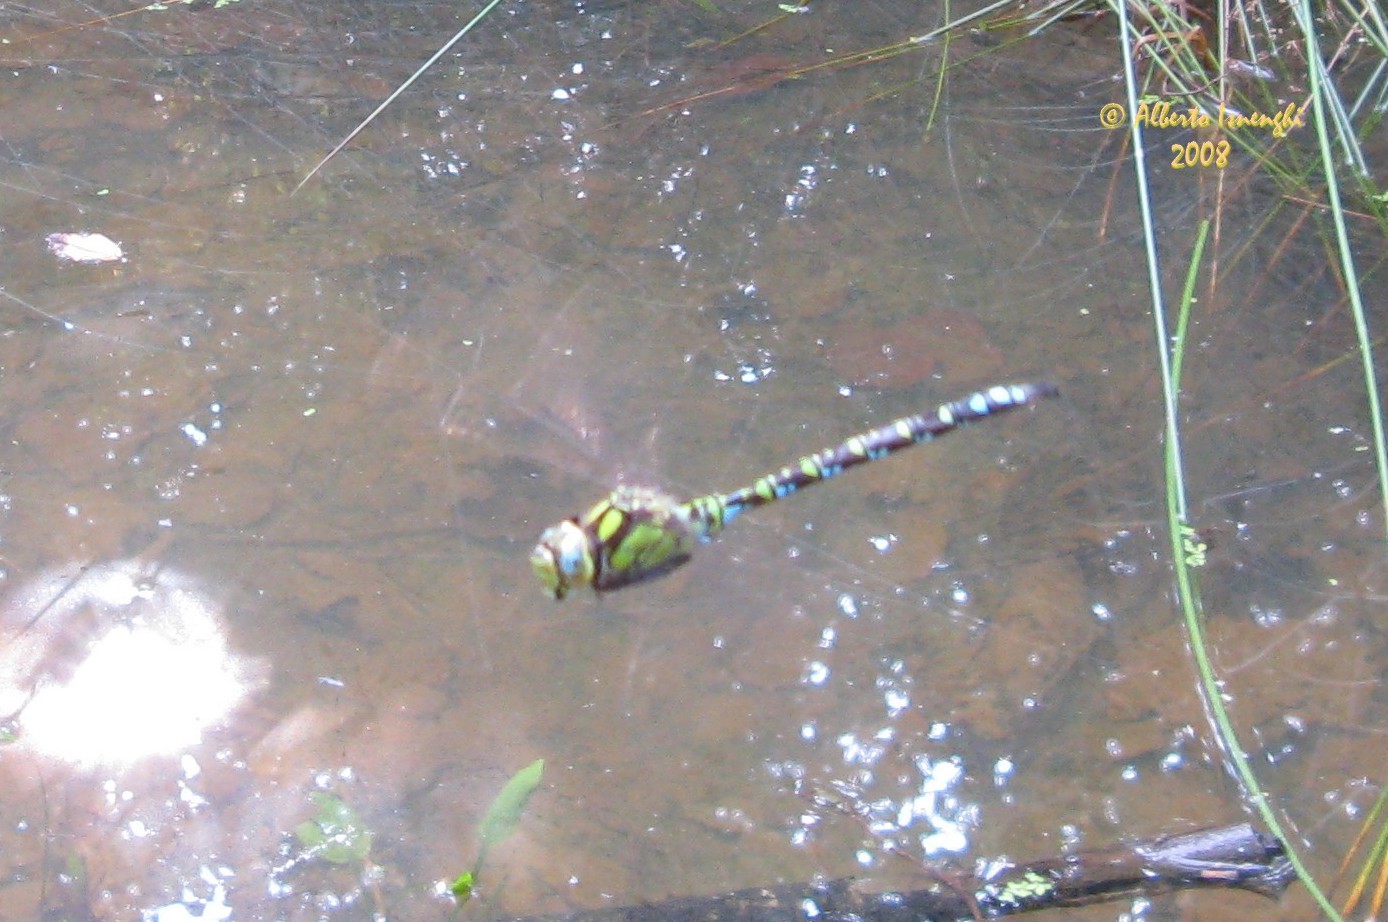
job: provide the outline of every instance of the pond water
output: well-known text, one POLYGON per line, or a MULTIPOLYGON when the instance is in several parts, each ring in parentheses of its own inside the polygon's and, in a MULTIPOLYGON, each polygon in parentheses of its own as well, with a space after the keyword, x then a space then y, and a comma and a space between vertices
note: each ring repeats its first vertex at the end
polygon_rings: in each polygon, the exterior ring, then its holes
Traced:
MULTIPOLYGON (((941 10, 911 1, 817 7, 724 45, 771 13, 771 5, 505 3, 297 193, 310 167, 473 13, 452 3, 255 3, 134 10, 63 1, 0 13, 0 407, 0 660, 5 918, 439 918, 452 910, 440 887, 477 858, 477 826, 508 776, 543 757, 545 776, 512 835, 489 851, 475 913, 489 918, 611 906, 824 875, 912 876, 915 860, 1034 856, 1246 817, 1199 698, 1171 582, 1162 506, 1160 386, 1127 150, 1096 119, 1117 88, 1108 24, 1067 24, 1013 49, 971 37, 777 81, 766 76, 929 32, 941 10), (912 450, 746 516, 670 577, 600 597, 544 598, 526 560, 539 531, 631 481, 689 495, 729 489, 855 432, 999 381, 1054 379, 1063 397, 912 450), (294 831, 316 815, 315 791, 336 797, 372 835, 330 861, 294 831), (47 243, 61 234, 102 234, 122 251, 116 261, 76 263, 47 243)), ((1333 870, 1381 776, 1382 532, 1350 322, 1312 229, 1242 165, 1221 213, 1221 285, 1202 302, 1187 357, 1188 479, 1210 558, 1201 572, 1212 642, 1246 744, 1318 871, 1333 870)), ((1169 265, 1179 266, 1217 195, 1216 175, 1158 167, 1154 182, 1169 265)), ((1148 909, 1172 917, 1270 911, 1245 894, 1201 894, 1148 909)))

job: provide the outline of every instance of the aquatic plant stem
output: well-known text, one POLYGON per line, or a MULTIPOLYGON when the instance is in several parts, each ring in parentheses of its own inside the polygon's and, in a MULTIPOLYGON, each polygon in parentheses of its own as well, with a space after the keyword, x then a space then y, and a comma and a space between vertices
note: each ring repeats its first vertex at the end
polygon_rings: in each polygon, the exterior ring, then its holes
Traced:
MULTIPOLYGON (((1180 441, 1168 441, 1165 453, 1168 525, 1172 546, 1173 567, 1191 649, 1197 668, 1207 710, 1217 730, 1220 747, 1229 758, 1249 800, 1271 833, 1285 844, 1288 858, 1302 883, 1329 919, 1339 922, 1343 920, 1301 860, 1298 849, 1290 842, 1269 802, 1268 795, 1261 786, 1238 739, 1225 703, 1223 682, 1216 676, 1203 630, 1204 623, 1203 608, 1192 570, 1204 562, 1192 559, 1193 528, 1176 511, 1185 508, 1185 486, 1179 475, 1180 441)), ((1173 384, 1178 393, 1183 364, 1185 337, 1194 300, 1193 295, 1209 227, 1209 221, 1202 221, 1197 236, 1183 293, 1171 363, 1173 384)), ((1177 406, 1169 405, 1166 410, 1169 421, 1176 418, 1177 406)))
POLYGON ((382 112, 410 87, 422 75, 448 52, 503 0, 491 0, 478 13, 393 91, 304 176, 291 192, 291 196, 302 188, 323 166, 343 149, 382 112))
MULTIPOLYGON (((1331 146, 1327 121, 1328 74, 1319 52, 1318 37, 1312 13, 1305 0, 1297 0, 1292 7, 1302 32, 1306 55, 1312 113, 1326 187, 1325 194, 1333 219, 1338 254, 1354 323, 1365 379, 1365 393, 1368 401, 1381 500, 1384 504, 1385 541, 1388 541, 1388 453, 1385 442, 1381 403, 1376 381, 1371 340, 1366 320, 1359 281, 1347 232, 1344 209, 1336 173, 1336 161, 1331 146)), ((1342 145, 1347 150, 1355 145, 1342 145)))
MULTIPOLYGON (((1298 849, 1291 843, 1250 766, 1246 752, 1238 741, 1225 702, 1224 691, 1210 661, 1199 594, 1188 561, 1187 541, 1193 533, 1188 517, 1177 400, 1181 362, 1184 358, 1184 335, 1174 344, 1169 340, 1160 277, 1160 261, 1156 246, 1157 237, 1148 186, 1141 126, 1132 118, 1128 119, 1134 152, 1134 168, 1143 227, 1164 400, 1166 489, 1169 536, 1177 588, 1204 701, 1220 745, 1230 761, 1248 799, 1271 833, 1286 845, 1288 857, 1299 878, 1328 919, 1344 922, 1301 860, 1298 849)), ((1135 34, 1130 25, 1127 3, 1114 2, 1120 26, 1120 46, 1123 52, 1125 84, 1129 114, 1137 112, 1138 98, 1133 49, 1135 34)), ((1186 285, 1179 330, 1187 331, 1193 291, 1208 226, 1206 221, 1197 236, 1186 285)))
MULTIPOLYGON (((1137 112, 1139 103, 1133 51, 1134 32, 1128 18, 1128 4, 1114 1, 1120 24, 1120 46, 1124 54, 1124 70, 1129 128, 1134 152, 1134 168, 1139 205, 1143 223, 1149 287, 1153 305, 1153 313, 1162 381, 1164 405, 1168 408, 1166 423, 1166 441, 1168 446, 1179 445, 1178 419, 1172 411, 1176 404, 1176 395, 1172 379, 1171 358, 1160 273, 1160 259, 1156 249, 1157 238, 1150 197, 1141 124, 1130 115, 1137 112)), ((1179 521, 1184 524, 1188 521, 1183 488, 1177 496, 1179 521)), ((1178 451, 1173 462, 1177 483, 1184 484, 1181 455, 1178 451)))

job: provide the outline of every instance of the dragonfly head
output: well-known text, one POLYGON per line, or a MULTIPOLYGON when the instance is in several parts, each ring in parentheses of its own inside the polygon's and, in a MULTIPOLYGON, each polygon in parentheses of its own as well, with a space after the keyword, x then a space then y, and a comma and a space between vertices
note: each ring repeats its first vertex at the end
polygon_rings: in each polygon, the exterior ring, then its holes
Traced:
POLYGON ((564 598, 571 588, 591 586, 596 576, 596 562, 592 547, 588 536, 572 518, 545 530, 531 554, 531 565, 548 595, 556 600, 564 598))

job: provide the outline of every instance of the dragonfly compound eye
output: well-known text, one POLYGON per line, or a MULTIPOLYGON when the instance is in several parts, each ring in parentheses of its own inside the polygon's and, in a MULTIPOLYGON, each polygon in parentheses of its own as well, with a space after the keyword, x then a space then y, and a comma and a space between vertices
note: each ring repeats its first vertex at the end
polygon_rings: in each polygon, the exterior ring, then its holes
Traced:
POLYGON ((590 585, 594 579, 595 564, 591 547, 587 536, 573 520, 566 520, 545 530, 531 555, 531 563, 547 594, 556 599, 563 599, 571 588, 590 585))

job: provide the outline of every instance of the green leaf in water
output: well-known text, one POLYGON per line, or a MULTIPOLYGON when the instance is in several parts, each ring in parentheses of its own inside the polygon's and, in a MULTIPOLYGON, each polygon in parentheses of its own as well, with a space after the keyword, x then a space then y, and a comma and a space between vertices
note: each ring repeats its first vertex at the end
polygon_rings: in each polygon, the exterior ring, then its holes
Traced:
POLYGON ((74 884, 77 891, 80 892, 86 887, 87 875, 85 861, 81 856, 75 853, 71 853, 66 856, 64 874, 68 882, 74 884))
POLYGON ((544 765, 544 759, 538 759, 515 774, 506 784, 490 806, 479 827, 479 837, 484 855, 489 847, 503 840, 513 832, 530 797, 541 781, 544 765))
POLYGON ((465 905, 471 897, 474 888, 475 876, 473 872, 467 871, 457 876, 450 886, 450 890, 458 902, 459 907, 465 905))
POLYGON ((541 781, 545 760, 539 759, 519 771, 511 777, 490 805, 479 826, 478 835, 480 844, 479 853, 472 870, 459 874, 448 887, 461 908, 475 894, 488 849, 503 840, 514 831, 529 799, 541 781))
POLYGON ((367 859, 372 843, 372 834, 365 827, 355 809, 340 798, 324 792, 313 792, 311 796, 317 808, 314 818, 298 825, 293 832, 301 845, 312 855, 336 864, 346 864, 367 859))

